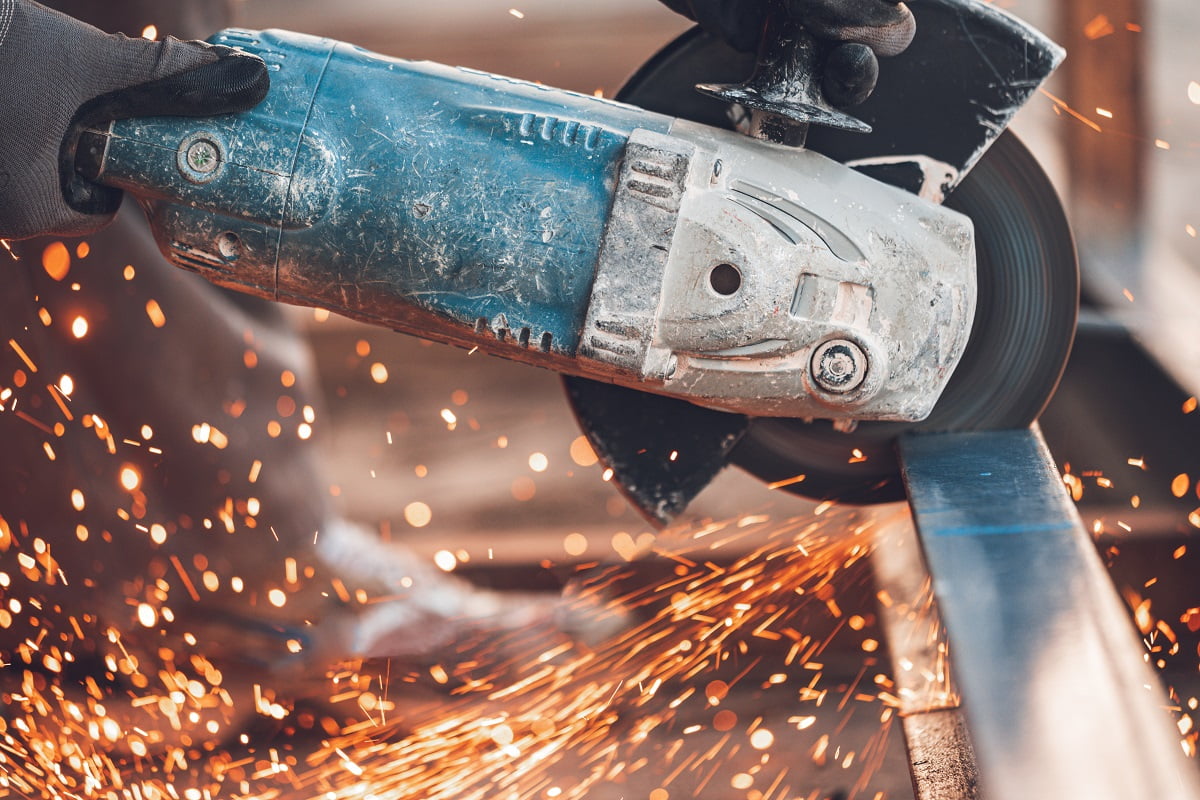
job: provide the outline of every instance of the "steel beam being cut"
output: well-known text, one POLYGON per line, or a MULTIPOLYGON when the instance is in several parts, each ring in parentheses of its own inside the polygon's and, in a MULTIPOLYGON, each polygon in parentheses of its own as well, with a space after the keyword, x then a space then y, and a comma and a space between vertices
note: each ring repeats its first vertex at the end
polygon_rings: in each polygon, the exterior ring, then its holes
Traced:
MULTIPOLYGON (((918 799, 980 796, 989 800, 1060 800, 1064 798, 1186 800, 1200 797, 1195 767, 1185 759, 1165 708, 1166 695, 1142 654, 1143 648, 1056 469, 1038 428, 1014 431, 905 436, 899 446, 909 499, 940 615, 947 631, 956 687, 961 693, 967 731, 975 753, 975 770, 962 767, 961 737, 942 735, 954 725, 937 721, 947 713, 946 705, 911 709, 915 724, 905 724, 918 799), (950 782, 922 780, 931 760, 953 762, 950 782)), ((893 649, 906 647, 889 624, 893 649)), ((887 568, 877 569, 882 585, 888 585, 887 568)))

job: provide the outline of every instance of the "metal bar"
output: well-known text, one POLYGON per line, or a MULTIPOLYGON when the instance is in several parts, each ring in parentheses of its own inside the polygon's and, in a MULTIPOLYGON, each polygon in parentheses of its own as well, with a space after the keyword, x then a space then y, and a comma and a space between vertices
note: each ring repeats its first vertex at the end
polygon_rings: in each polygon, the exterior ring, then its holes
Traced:
POLYGON ((919 539, 908 517, 880 527, 876 535, 871 561, 880 601, 879 611, 891 659, 914 792, 916 800, 977 800, 977 768, 960 706, 960 696, 952 681, 948 663, 945 631, 933 597, 932 582, 922 557, 919 539))
POLYGON ((971 742, 963 714, 957 708, 924 712, 902 717, 902 722, 910 764, 911 776, 916 800, 976 800, 981 797, 978 786, 977 767, 971 742))
POLYGON ((1140 797, 1162 800, 1200 797, 1195 767, 1185 761, 1165 711, 1166 697, 1141 655, 1142 647, 1057 472, 1038 429, 1018 431, 906 436, 899 446, 910 501, 950 643, 952 660, 976 757, 983 796, 993 800, 1059 800, 1068 796, 1099 800, 1140 797))

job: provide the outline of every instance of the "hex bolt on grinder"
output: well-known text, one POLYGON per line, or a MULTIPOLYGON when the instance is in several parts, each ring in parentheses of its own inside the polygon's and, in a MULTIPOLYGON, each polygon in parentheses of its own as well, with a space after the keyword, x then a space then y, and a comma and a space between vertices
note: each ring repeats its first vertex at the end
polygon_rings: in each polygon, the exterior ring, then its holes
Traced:
POLYGON ((874 94, 850 117, 823 101, 816 41, 794 25, 768 24, 759 56, 740 54, 697 28, 668 46, 635 74, 614 102, 466 69, 388 58, 336 41, 280 31, 225 30, 211 40, 262 57, 271 78, 270 94, 254 110, 218 118, 128 118, 82 134, 75 166, 85 180, 129 191, 140 200, 166 258, 219 284, 278 301, 325 308, 366 322, 560 371, 583 429, 632 503, 658 523, 669 521, 729 462, 799 494, 854 502, 897 499, 902 492, 891 444, 901 431, 1018 428, 1035 420, 1057 383, 1072 341, 1079 292, 1074 248, 1059 201, 1035 161, 1005 127, 1063 57, 1060 49, 1023 23, 979 0, 913 0, 918 36, 904 54, 887 60, 874 94))

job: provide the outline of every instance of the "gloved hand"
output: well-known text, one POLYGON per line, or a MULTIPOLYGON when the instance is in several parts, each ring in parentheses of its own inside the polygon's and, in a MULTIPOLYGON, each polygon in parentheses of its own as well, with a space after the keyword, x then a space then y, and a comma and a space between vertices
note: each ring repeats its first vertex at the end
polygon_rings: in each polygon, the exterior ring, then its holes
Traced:
POLYGON ((120 203, 121 192, 86 181, 74 172, 74 149, 84 128, 120 118, 160 115, 206 116, 245 110, 260 102, 270 85, 262 60, 226 48, 172 39, 153 41, 108 34, 29 0, 0 0, 0 108, 5 116, 0 127, 0 239, 21 239, 43 234, 79 235, 97 230, 109 221, 120 203))
POLYGON ((775 13, 785 14, 799 22, 817 38, 833 43, 824 65, 823 89, 830 102, 837 106, 850 106, 864 101, 874 88, 879 68, 876 56, 895 56, 908 47, 915 33, 915 18, 901 0, 660 0, 669 8, 695 21, 707 30, 721 37, 738 50, 753 52, 759 47, 768 14, 775 13))

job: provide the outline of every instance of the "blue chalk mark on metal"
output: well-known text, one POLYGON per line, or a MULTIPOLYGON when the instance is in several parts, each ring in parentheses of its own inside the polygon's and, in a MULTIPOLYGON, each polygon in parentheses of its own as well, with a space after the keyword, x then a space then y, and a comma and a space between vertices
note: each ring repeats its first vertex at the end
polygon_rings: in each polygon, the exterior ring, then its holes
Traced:
POLYGON ((912 496, 913 511, 925 523, 928 536, 997 536, 1071 529, 1076 523, 1076 513, 1053 464, 1026 431, 959 434, 947 439, 935 436, 905 438, 903 446, 906 457, 906 481, 930 489, 912 496))
POLYGON ((971 536, 998 536, 1069 530, 1074 526, 1070 523, 1052 523, 1015 525, 1010 523, 993 525, 974 525, 963 527, 935 528, 930 534, 942 537, 971 536))

